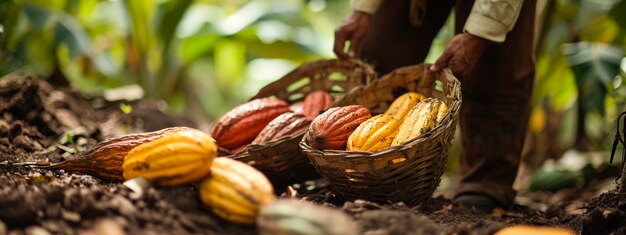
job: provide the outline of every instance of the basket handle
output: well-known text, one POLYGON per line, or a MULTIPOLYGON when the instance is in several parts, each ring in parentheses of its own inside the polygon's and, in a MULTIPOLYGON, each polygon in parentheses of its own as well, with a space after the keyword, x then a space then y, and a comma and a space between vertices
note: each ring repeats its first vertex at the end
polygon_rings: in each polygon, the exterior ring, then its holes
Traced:
MULTIPOLYGON (((356 87, 370 84, 376 79, 376 74, 371 66, 363 61, 358 59, 348 59, 344 60, 336 59, 329 59, 327 60, 321 60, 305 63, 301 65, 275 81, 260 89, 256 95, 252 96, 249 100, 252 100, 257 98, 261 98, 276 94, 286 95, 285 84, 290 84, 295 82, 308 75, 308 72, 312 70, 317 70, 324 69, 325 66, 334 66, 345 69, 350 69, 356 67, 360 68, 362 74, 360 79, 350 83, 357 83, 356 87)), ((349 78, 345 80, 348 82, 349 78)), ((346 94, 348 91, 344 91, 346 94)))

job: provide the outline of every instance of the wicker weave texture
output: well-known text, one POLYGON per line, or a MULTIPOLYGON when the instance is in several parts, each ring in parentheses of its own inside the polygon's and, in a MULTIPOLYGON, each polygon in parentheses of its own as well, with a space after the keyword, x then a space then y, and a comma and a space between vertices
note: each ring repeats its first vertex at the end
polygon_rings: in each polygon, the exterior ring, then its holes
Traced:
POLYGON ((451 144, 456 129, 461 103, 460 82, 448 71, 436 73, 429 72, 428 65, 422 64, 398 69, 386 75, 367 86, 355 89, 335 105, 341 106, 353 104, 362 105, 370 109, 373 115, 383 113, 391 104, 395 98, 408 91, 415 91, 430 97, 435 97, 445 102, 449 108, 449 112, 436 127, 420 136, 398 146, 393 146, 374 153, 366 152, 329 150, 320 151, 309 146, 304 137, 299 144, 303 151, 309 158, 320 174, 330 182, 333 191, 348 199, 364 199, 380 202, 395 202, 402 201, 410 205, 417 205, 429 198, 439 184, 447 161, 448 149, 451 144))
MULTIPOLYGON (((336 103, 341 101, 346 92, 366 84, 377 76, 371 66, 358 60, 334 60, 322 60, 304 64, 281 78, 261 89, 252 99, 267 97, 275 97, 287 101, 290 105, 302 101, 308 93, 317 90, 324 90, 333 97, 336 103)), ((298 144, 305 132, 276 139, 263 144, 252 144, 246 147, 246 150, 236 155, 228 156, 234 159, 246 162, 264 173, 277 188, 289 184, 319 177, 317 173, 306 156, 301 151, 298 144)))

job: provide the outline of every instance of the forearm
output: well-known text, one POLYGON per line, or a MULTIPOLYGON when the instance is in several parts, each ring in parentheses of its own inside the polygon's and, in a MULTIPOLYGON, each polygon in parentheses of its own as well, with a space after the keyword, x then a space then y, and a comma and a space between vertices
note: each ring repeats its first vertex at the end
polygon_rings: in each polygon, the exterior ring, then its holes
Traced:
POLYGON ((383 0, 351 0, 351 6, 353 10, 358 11, 364 12, 372 14, 376 12, 383 0))
POLYGON ((502 42, 506 39, 506 34, 513 29, 521 10, 523 0, 476 0, 464 27, 464 31, 476 36, 495 42, 502 42))

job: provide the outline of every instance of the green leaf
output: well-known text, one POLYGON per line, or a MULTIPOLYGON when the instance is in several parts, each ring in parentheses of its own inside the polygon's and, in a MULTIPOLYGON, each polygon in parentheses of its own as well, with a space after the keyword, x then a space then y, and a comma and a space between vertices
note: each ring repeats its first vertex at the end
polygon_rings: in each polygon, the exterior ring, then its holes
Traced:
POLYGON ((188 64, 193 62, 202 56, 208 55, 213 49, 215 45, 215 43, 220 37, 216 35, 211 33, 209 34, 201 34, 192 36, 183 40, 180 47, 179 55, 183 63, 188 64))
POLYGON ((235 34, 255 22, 271 10, 271 6, 265 2, 261 1, 249 1, 251 2, 242 7, 236 12, 226 18, 222 21, 216 24, 216 32, 222 35, 230 35, 235 34))
POLYGON ((246 56, 246 47, 242 42, 234 40, 228 40, 224 39, 217 42, 215 46, 215 52, 214 56, 215 70, 220 80, 226 83, 233 84, 237 84, 242 81, 242 78, 245 70, 246 56))
POLYGON ((186 11, 190 5, 194 1, 190 0, 177 0, 175 1, 170 1, 160 5, 159 8, 161 8, 159 12, 161 12, 157 21, 159 26, 158 31, 159 38, 162 43, 162 57, 166 59, 166 56, 169 52, 170 45, 175 32, 177 27, 186 11))
POLYGON ((624 56, 624 52, 623 48, 609 45, 604 43, 596 43, 581 42, 563 45, 564 52, 567 57, 578 86, 583 96, 584 104, 585 112, 597 110, 602 114, 604 113, 604 99, 607 93, 607 87, 612 87, 614 82, 615 77, 619 74, 620 64, 624 56))
POLYGON ((54 12, 49 10, 32 4, 27 3, 22 5, 25 13, 32 27, 36 29, 43 29, 55 24, 57 20, 54 12))
POLYGON ((578 83, 581 83, 587 80, 592 80, 597 79, 606 84, 612 84, 614 78, 619 72, 621 60, 624 56, 624 52, 623 48, 609 45, 604 43, 598 43, 581 42, 577 43, 563 44, 564 52, 568 59, 578 83))
POLYGON ((67 133, 66 138, 67 142, 71 145, 73 145, 71 146, 75 145, 74 139, 72 134, 71 133, 67 133))
POLYGON ((621 0, 618 4, 614 6, 612 10, 609 12, 610 16, 614 18, 615 22, 620 26, 621 30, 622 31, 626 31, 626 0, 621 0))
POLYGON ((63 43, 68 46, 71 58, 74 58, 79 55, 84 55, 90 58, 90 59, 99 71, 108 76, 113 76, 116 71, 110 57, 103 53, 97 53, 99 54, 92 53, 92 45, 91 38, 87 34, 81 24, 78 23, 75 19, 68 15, 62 15, 59 22, 55 28, 54 35, 56 43, 63 43))
POLYGON ((130 16, 132 24, 132 29, 131 33, 134 41, 139 48, 142 53, 146 53, 150 45, 150 39, 152 36, 149 23, 152 16, 155 5, 155 0, 145 0, 139 1, 129 0, 125 0, 125 5, 129 16, 130 16))
POLYGON ((299 63, 320 58, 315 52, 308 48, 293 42, 276 41, 276 42, 269 44, 265 44, 259 41, 251 41, 247 44, 251 54, 255 57, 264 58, 274 58, 285 59, 295 61, 299 63))

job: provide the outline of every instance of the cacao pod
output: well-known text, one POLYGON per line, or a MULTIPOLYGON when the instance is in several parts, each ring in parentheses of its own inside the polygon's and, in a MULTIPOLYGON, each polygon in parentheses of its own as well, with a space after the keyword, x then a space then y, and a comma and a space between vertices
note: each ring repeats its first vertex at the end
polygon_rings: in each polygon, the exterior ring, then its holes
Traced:
POLYGON ((332 106, 333 102, 333 98, 327 93, 321 90, 317 90, 308 94, 305 98, 303 102, 303 112, 306 117, 312 120, 313 119, 320 114, 320 112, 332 106))
POLYGON ((439 107, 443 102, 434 98, 427 98, 419 103, 411 109, 400 126, 397 134, 391 145, 394 146, 399 145, 407 141, 419 136, 435 127, 437 124, 437 119, 439 107))
POLYGON ((409 92, 402 95, 395 99, 385 113, 393 116, 397 120, 401 123, 404 119, 407 113, 419 102, 425 98, 424 96, 418 93, 414 92, 409 92))
POLYGON ((200 186, 200 197, 203 203, 211 208, 214 213, 220 217, 231 222, 242 224, 253 224, 260 209, 264 206, 276 200, 272 185, 268 179, 260 172, 253 167, 245 163, 236 160, 220 157, 215 159, 211 167, 211 172, 210 176, 203 180, 200 186))
POLYGON ((220 146, 232 150, 251 143, 267 124, 279 115, 289 111, 289 106, 285 101, 274 98, 261 98, 250 101, 239 106, 230 111, 221 117, 213 128, 212 135, 220 146))
POLYGON ((55 170, 63 170, 76 173, 87 174, 104 180, 113 181, 123 181, 122 165, 125 157, 132 149, 141 144, 149 142, 159 138, 166 134, 178 131, 187 130, 191 128, 183 127, 172 127, 152 132, 125 135, 108 139, 98 143, 85 152, 80 153, 77 157, 58 163, 47 166, 41 167, 42 169, 55 170))
POLYGON ((251 144, 261 144, 276 139, 286 136, 290 136, 304 132, 309 126, 312 121, 308 119, 302 114, 290 112, 280 115, 270 122, 260 133, 251 144))
POLYGON ((290 105, 289 107, 292 112, 297 113, 303 113, 303 102, 297 102, 295 103, 290 105))
POLYGON ((531 191, 539 191, 552 192, 554 193, 560 190, 567 188, 573 188, 577 186, 581 182, 585 179, 575 172, 568 170, 537 170, 531 177, 529 187, 528 189, 531 191))
POLYGON ((340 210, 293 199, 284 199, 277 201, 262 208, 257 219, 257 227, 261 235, 355 235, 359 233, 358 226, 352 218, 340 210))
POLYGON ((554 227, 545 226, 529 225, 514 225, 502 229, 496 232, 495 235, 525 235, 529 234, 536 235, 572 235, 577 234, 571 230, 566 228, 554 227))
POLYGON ((349 137, 356 128, 363 122, 372 117, 371 116, 370 112, 366 107, 359 105, 351 105, 347 106, 330 108, 322 114, 316 117, 312 122, 309 128, 306 140, 312 147, 322 150, 324 149, 345 150, 347 143, 349 137))
POLYGON ((443 119, 447 113, 448 111, 448 106, 443 102, 440 103, 439 109, 437 113, 437 123, 440 123, 443 119))
POLYGON ((128 180, 137 177, 143 177, 160 185, 169 186, 185 184, 197 181, 209 173, 211 164, 217 153, 217 146, 211 136, 198 130, 191 129, 166 134, 156 140, 139 145, 129 152, 125 158, 122 166, 124 178, 128 180))
POLYGON ((356 129, 349 137, 347 145, 347 151, 365 151, 374 152, 389 147, 398 131, 399 123, 393 116, 386 114, 381 114, 375 116, 360 124, 356 129))

